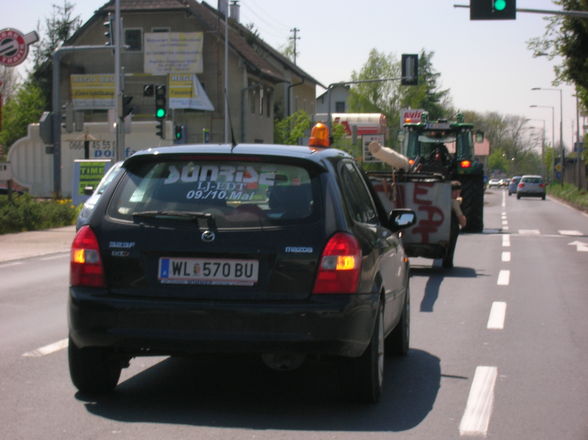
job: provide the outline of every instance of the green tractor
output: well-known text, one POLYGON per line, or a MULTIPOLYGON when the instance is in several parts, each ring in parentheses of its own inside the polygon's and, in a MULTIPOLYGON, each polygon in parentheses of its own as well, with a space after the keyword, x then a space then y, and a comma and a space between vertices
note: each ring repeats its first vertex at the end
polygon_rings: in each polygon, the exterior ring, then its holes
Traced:
MULTIPOLYGON (((482 164, 476 161, 474 157, 474 139, 473 124, 465 123, 463 115, 458 113, 455 121, 442 120, 434 121, 428 121, 427 113, 423 113, 421 120, 417 122, 408 122, 403 125, 403 135, 402 154, 408 158, 411 165, 410 174, 442 182, 457 180, 462 183, 462 210, 467 218, 467 224, 463 232, 483 232, 483 222, 484 173, 482 164)), ((476 136, 483 136, 482 132, 476 132, 476 136)))

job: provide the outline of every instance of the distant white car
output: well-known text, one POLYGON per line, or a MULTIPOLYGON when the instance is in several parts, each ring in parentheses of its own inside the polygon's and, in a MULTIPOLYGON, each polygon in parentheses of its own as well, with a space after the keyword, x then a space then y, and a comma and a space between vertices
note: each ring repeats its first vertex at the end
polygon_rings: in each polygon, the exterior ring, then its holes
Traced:
POLYGON ((488 188, 497 188, 501 186, 501 184, 500 179, 490 179, 488 182, 488 188))

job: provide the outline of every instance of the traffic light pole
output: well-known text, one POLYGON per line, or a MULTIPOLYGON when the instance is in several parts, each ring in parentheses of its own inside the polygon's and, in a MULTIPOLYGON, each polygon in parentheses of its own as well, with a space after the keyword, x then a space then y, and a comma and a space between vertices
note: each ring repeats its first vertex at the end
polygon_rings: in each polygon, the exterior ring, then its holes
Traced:
POLYGON ((53 177, 54 183, 53 188, 55 197, 60 197, 61 193, 61 125, 60 82, 60 64, 62 55, 72 52, 91 50, 111 50, 110 46, 67 46, 61 47, 54 51, 52 59, 52 115, 53 159, 53 177))
MULTIPOLYGON (((536 9, 520 8, 516 8, 516 12, 533 13, 548 15, 557 15, 570 16, 580 18, 588 18, 588 12, 584 11, 564 11, 544 10, 536 9)), ((454 4, 454 8, 470 8, 470 5, 466 5, 454 4)))
POLYGON ((115 162, 123 159, 123 154, 125 145, 125 131, 123 115, 123 73, 121 67, 121 30, 122 23, 120 13, 120 0, 115 0, 115 18, 114 41, 114 57, 115 103, 116 124, 115 131, 115 149, 114 153, 115 162))

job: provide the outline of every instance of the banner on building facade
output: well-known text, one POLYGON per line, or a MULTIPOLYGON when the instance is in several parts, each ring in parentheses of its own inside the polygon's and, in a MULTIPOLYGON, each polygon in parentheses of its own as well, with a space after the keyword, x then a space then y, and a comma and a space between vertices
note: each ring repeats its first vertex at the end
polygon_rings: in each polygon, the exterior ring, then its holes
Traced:
POLYGON ((196 75, 191 73, 178 73, 169 75, 169 108, 174 109, 194 109, 199 110, 214 111, 214 107, 211 102, 196 75))
POLYGON ((115 107, 114 88, 114 74, 71 74, 70 79, 72 103, 74 110, 110 109, 115 107))
POLYGON ((144 73, 155 75, 164 75, 176 72, 203 73, 203 32, 155 32, 155 33, 144 33, 144 73))

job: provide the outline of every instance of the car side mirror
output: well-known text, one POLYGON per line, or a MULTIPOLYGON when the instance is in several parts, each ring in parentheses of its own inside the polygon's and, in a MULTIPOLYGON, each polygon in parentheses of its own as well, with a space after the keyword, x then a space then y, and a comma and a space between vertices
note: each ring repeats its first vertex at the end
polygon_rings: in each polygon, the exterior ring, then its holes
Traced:
POLYGON ((417 219, 416 214, 413 210, 409 209, 395 209, 391 211, 389 219, 391 224, 395 230, 405 229, 416 224, 417 219))

